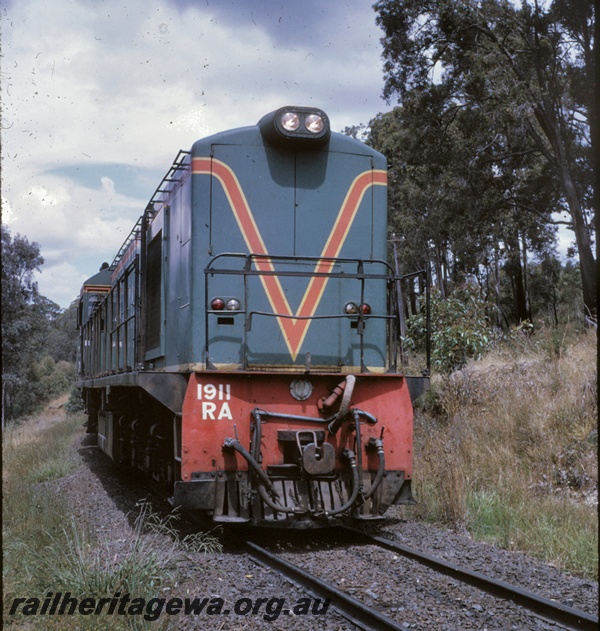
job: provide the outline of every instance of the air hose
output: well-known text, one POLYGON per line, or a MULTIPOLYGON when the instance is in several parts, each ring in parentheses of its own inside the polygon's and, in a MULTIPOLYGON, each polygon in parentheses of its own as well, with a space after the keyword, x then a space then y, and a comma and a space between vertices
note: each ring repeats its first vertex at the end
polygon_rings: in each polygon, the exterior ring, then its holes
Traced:
POLYGON ((344 383, 342 399, 339 410, 332 421, 328 426, 328 429, 331 434, 335 434, 340 427, 349 410, 352 395, 356 379, 355 375, 347 375, 346 379, 344 383))

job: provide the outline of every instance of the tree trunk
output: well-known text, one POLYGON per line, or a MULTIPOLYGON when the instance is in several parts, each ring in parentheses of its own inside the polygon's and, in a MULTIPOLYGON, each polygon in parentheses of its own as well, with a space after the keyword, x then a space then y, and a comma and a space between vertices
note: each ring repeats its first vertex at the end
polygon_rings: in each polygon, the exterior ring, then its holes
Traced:
POLYGON ((553 167, 557 175, 572 221, 578 252, 584 305, 588 315, 595 317, 597 313, 597 275, 596 264, 592 250, 590 230, 586 223, 580 200, 570 168, 569 141, 564 135, 563 128, 554 111, 559 109, 560 103, 554 103, 547 95, 534 108, 534 114, 551 148, 550 150, 532 125, 528 125, 529 132, 537 146, 553 167))
POLYGON ((501 328, 503 315, 502 316, 501 298, 500 275, 500 269, 498 247, 497 242, 494 247, 493 258, 493 262, 487 264, 488 274, 488 279, 491 277, 496 308, 496 323, 499 328, 501 328))
POLYGON ((580 271, 582 280, 583 298, 586 311, 586 315, 594 317, 597 315, 597 278, 596 263, 593 253, 589 229, 585 222, 579 199, 568 167, 564 164, 560 164, 558 170, 562 186, 573 222, 573 228, 578 250, 580 271))
POLYGON ((523 282, 524 302, 524 306, 526 318, 524 318, 531 322, 533 321, 532 314, 530 296, 529 289, 528 268, 527 247, 525 234, 522 238, 523 244, 523 282))
POLYGON ((439 289, 441 298, 444 299, 446 298, 444 278, 445 274, 444 272, 442 248, 436 248, 436 254, 434 264, 438 287, 439 289))
POLYGON ((517 234, 511 241, 511 243, 507 243, 507 255, 508 259, 505 268, 506 272, 510 275, 512 282, 514 301, 514 310, 517 325, 529 318, 527 309, 525 287, 523 277, 523 269, 521 259, 520 241, 517 234))

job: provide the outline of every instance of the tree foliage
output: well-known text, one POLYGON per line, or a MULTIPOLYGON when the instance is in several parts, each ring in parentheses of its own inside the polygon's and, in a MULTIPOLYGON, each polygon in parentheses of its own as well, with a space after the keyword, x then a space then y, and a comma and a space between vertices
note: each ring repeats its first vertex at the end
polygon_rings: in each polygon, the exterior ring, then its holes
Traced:
POLYGON ((40 294, 33 274, 40 271, 43 263, 38 244, 18 235, 12 238, 9 229, 1 225, 2 251, 2 424, 7 419, 16 418, 32 411, 41 403, 65 390, 74 375, 73 365, 76 349, 76 332, 73 308, 63 312, 59 306, 40 294))
MULTIPOLYGON (((494 341, 494 331, 489 316, 489 306, 479 290, 471 285, 463 285, 455 290, 452 297, 443 299, 439 291, 432 294, 431 301, 431 358, 433 367, 443 373, 448 373, 464 366, 470 358, 479 359, 494 341)), ((424 350, 427 327, 425 314, 421 312, 408 319, 408 338, 405 342, 407 346, 417 350, 424 350)))
MULTIPOLYGON (((519 7, 508 0, 381 0, 374 5, 382 31, 386 99, 397 97, 401 107, 374 120, 372 126, 372 144, 391 157, 395 168, 392 201, 403 213, 396 218, 396 231, 417 228, 417 234, 428 232, 414 248, 416 257, 426 243, 441 276, 452 268, 456 274, 480 265, 500 266, 502 258, 511 262, 515 283, 519 275, 518 262, 525 266, 528 249, 546 253, 552 240, 553 212, 566 209, 577 245, 584 302, 589 313, 596 313, 596 268, 593 253, 593 195, 594 75, 593 48, 594 4, 583 0, 554 0, 548 3, 522 1, 519 7)), ((526 288, 517 295, 519 319, 527 318, 526 288)))
POLYGON ((3 423, 6 414, 12 415, 14 408, 15 394, 25 386, 25 370, 37 344, 44 332, 43 322, 38 317, 36 305, 39 298, 37 284, 32 276, 43 264, 38 245, 17 234, 13 240, 7 228, 2 226, 2 356, 2 403, 3 423))

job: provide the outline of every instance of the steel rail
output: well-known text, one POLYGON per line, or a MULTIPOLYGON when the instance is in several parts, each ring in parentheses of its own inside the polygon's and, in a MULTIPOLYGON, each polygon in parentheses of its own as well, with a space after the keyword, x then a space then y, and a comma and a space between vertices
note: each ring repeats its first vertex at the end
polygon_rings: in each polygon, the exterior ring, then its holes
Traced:
POLYGON ((511 601, 536 613, 546 619, 576 630, 597 630, 599 623, 598 617, 537 595, 510 584, 452 564, 427 554, 375 535, 368 534, 354 528, 345 526, 341 529, 364 541, 392 551, 397 552, 405 557, 418 562, 455 579, 471 585, 496 597, 511 601))
POLYGON ((244 545, 248 554, 258 562, 274 569, 313 594, 330 599, 332 605, 342 616, 361 628, 377 631, 400 631, 406 628, 397 624, 389 618, 370 608, 365 604, 341 591, 334 586, 310 574, 293 564, 270 552, 253 542, 245 540, 244 545))

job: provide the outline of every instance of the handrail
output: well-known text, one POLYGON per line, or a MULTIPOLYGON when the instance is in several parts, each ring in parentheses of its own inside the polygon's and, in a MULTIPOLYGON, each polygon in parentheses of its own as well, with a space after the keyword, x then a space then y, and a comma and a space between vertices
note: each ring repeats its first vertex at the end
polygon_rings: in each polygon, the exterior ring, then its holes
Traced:
POLYGON ((128 236, 117 253, 108 269, 112 272, 117 268, 119 263, 129 247, 133 241, 139 238, 142 224, 142 217, 139 217, 136 223, 128 236))
MULTIPOLYGON (((204 270, 205 278, 205 317, 206 365, 214 369, 210 354, 209 315, 224 315, 224 311, 215 311, 210 308, 209 284, 208 277, 219 275, 234 275, 243 277, 244 289, 244 309, 234 312, 244 316, 244 333, 243 348, 247 346, 246 334, 251 330, 252 317, 256 315, 301 320, 349 319, 357 321, 357 332, 359 339, 361 371, 368 372, 364 363, 364 343, 363 334, 365 320, 372 319, 394 320, 398 317, 395 312, 383 315, 375 314, 363 315, 360 311, 356 314, 336 313, 337 314, 304 316, 251 310, 247 311, 248 301, 248 287, 247 278, 254 276, 299 277, 312 278, 316 277, 339 278, 361 282, 360 295, 360 304, 364 303, 365 282, 373 280, 386 281, 388 288, 399 280, 390 264, 383 260, 340 257, 298 256, 276 255, 268 254, 225 252, 214 256, 207 264, 204 270), (314 269, 298 270, 268 270, 252 269, 253 262, 260 261, 314 265, 314 269), (221 259, 240 259, 243 263, 238 269, 218 268, 214 265, 221 259), (356 265, 356 271, 350 272, 333 271, 333 266, 346 263, 356 265), (365 272, 365 268, 371 266, 381 266, 390 273, 377 273, 365 272), (329 271, 314 271, 322 264, 332 264, 329 271)), ((244 368, 248 367, 245 355, 243 359, 244 368)))
MULTIPOLYGON (((169 185, 172 183, 179 183, 181 179, 173 177, 177 172, 188 168, 190 162, 188 157, 192 154, 188 151, 180 150, 169 169, 152 195, 146 207, 146 211, 155 214, 154 203, 164 201, 159 198, 163 195, 168 195, 172 189, 169 185), (162 188, 164 183, 168 188, 162 188)), ((114 258, 109 268, 113 272, 117 267, 119 262, 133 240, 138 239, 141 230, 144 216, 138 218, 134 227, 114 258)))
POLYGON ((380 259, 366 259, 342 257, 298 256, 264 254, 252 253, 248 254, 231 252, 224 252, 215 256, 209 261, 205 270, 205 274, 229 273, 249 275, 266 275, 299 276, 309 277, 314 276, 325 276, 351 278, 359 278, 363 276, 371 278, 384 278, 392 280, 397 278, 393 269, 389 263, 380 259), (360 267, 365 265, 378 264, 382 265, 389 270, 390 274, 380 275, 366 274, 358 271, 352 277, 348 274, 331 272, 316 272, 314 270, 299 272, 250 270, 252 260, 267 260, 273 262, 308 263, 355 263, 360 267), (226 258, 242 258, 246 260, 243 271, 211 268, 217 259, 226 258))
POLYGON ((171 192, 171 188, 162 189, 163 183, 180 182, 180 179, 173 177, 177 172, 188 168, 192 159, 187 157, 192 155, 190 151, 180 150, 174 160, 171 166, 159 184, 157 188, 151 197, 146 207, 146 211, 147 211, 155 214, 154 203, 163 201, 160 196, 171 192))

